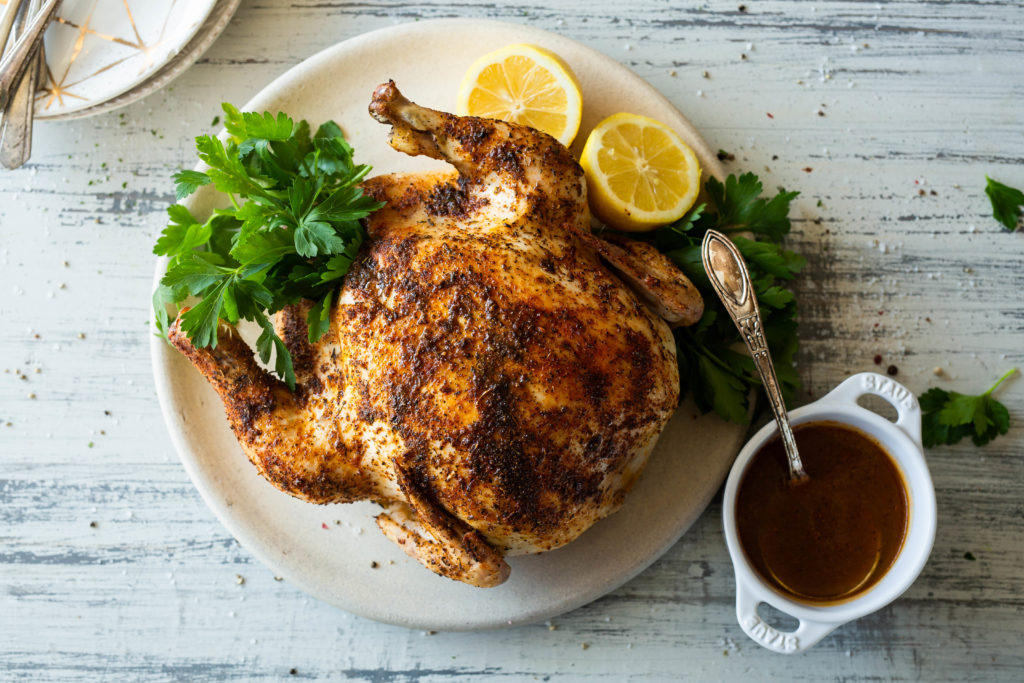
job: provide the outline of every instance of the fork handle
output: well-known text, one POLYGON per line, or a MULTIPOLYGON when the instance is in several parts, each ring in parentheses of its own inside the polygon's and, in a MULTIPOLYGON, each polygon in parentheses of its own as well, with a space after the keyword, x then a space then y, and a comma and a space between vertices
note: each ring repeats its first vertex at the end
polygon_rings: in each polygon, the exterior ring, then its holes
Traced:
POLYGON ((16 169, 23 165, 31 156, 34 107, 42 50, 40 50, 35 61, 25 72, 22 79, 15 89, 0 123, 0 165, 7 169, 16 169))
POLYGON ((33 64, 43 35, 61 0, 47 0, 45 5, 32 19, 27 28, 19 38, 8 54, 0 62, 0 109, 6 109, 13 95, 14 91, 30 64, 33 64))
POLYGON ((14 25, 17 14, 23 0, 9 0, 0 15, 0 53, 6 45, 12 29, 14 25))

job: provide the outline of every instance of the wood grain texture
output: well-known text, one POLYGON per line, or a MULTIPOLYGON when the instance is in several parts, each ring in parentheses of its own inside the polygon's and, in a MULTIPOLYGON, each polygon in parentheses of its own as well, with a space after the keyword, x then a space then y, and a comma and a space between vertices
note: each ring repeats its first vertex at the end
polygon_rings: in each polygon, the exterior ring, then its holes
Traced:
POLYGON ((279 680, 292 678, 421 683, 457 679, 605 681, 774 679, 796 681, 1018 680, 1024 667, 1024 379, 1009 381, 998 397, 1011 408, 1012 431, 981 450, 962 444, 928 453, 938 494, 939 528, 934 553, 922 576, 902 599, 878 613, 841 628, 805 655, 785 659, 747 641, 734 621, 733 580, 715 503, 684 539, 647 572, 605 598, 546 624, 483 634, 426 634, 368 622, 306 597, 253 560, 213 518, 186 477, 165 435, 150 376, 147 331, 152 245, 172 196, 169 173, 192 162, 191 137, 210 130, 221 100, 241 103, 292 65, 339 40, 400 22, 454 16, 499 18, 549 29, 583 41, 628 65, 674 101, 713 146, 736 154, 730 170, 755 170, 768 185, 800 190, 792 246, 810 259, 799 286, 803 346, 799 368, 811 395, 821 395, 850 372, 873 369, 876 353, 915 392, 934 385, 976 393, 1009 368, 1023 365, 1024 234, 1004 231, 990 216, 983 175, 1024 188, 1024 10, 1019 2, 795 2, 691 2, 598 0, 516 4, 368 1, 279 2, 250 0, 203 60, 167 89, 119 112, 80 121, 38 124, 32 161, 0 177, 0 406, 0 678, 7 680, 279 680))

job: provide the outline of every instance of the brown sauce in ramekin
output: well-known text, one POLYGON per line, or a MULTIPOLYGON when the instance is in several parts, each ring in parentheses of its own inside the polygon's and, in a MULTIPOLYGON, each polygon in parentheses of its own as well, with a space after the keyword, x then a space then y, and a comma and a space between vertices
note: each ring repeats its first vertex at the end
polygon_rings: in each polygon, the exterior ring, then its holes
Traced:
POLYGON ((908 497, 905 483, 891 456, 875 439, 856 428, 829 421, 802 424, 794 428, 798 449, 810 480, 799 484, 790 484, 785 451, 778 437, 762 447, 750 462, 738 488, 735 512, 740 542, 751 564, 765 581, 797 600, 817 604, 845 601, 867 590, 884 576, 900 552, 908 525, 908 497))

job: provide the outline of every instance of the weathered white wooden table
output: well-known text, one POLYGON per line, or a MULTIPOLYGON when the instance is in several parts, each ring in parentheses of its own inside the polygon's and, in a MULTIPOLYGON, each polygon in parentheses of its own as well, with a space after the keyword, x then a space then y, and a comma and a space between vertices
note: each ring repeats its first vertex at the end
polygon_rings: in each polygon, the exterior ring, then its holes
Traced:
POLYGON ((0 602, 0 679, 244 681, 299 677, 384 682, 464 679, 616 681, 627 680, 1020 680, 1024 667, 1024 379, 1009 382, 999 396, 1011 410, 1013 430, 982 450, 965 444, 928 453, 938 493, 939 531, 932 559, 913 588, 893 606, 839 630, 806 655, 789 658, 769 653, 745 638, 735 623, 732 576, 715 503, 685 538, 647 572, 605 598, 551 622, 503 632, 432 634, 375 624, 311 599, 275 577, 240 548, 202 503, 169 445, 153 390, 147 340, 153 241, 172 195, 169 173, 192 162, 192 136, 210 131, 221 100, 241 103, 285 69, 334 42, 394 23, 451 15, 500 18, 553 30, 589 44, 627 64, 672 99, 714 145, 736 155, 729 169, 758 171, 769 185, 801 190, 791 245, 810 259, 800 287, 803 379, 816 396, 850 373, 896 365, 899 379, 918 393, 933 385, 977 393, 1010 367, 1024 365, 1024 236, 996 225, 983 190, 985 174, 1024 188, 1024 8, 1015 0, 949 2, 580 0, 495 7, 493 3, 283 2, 251 0, 204 58, 168 89, 122 111, 87 120, 38 125, 33 160, 22 170, 0 174, 0 602))

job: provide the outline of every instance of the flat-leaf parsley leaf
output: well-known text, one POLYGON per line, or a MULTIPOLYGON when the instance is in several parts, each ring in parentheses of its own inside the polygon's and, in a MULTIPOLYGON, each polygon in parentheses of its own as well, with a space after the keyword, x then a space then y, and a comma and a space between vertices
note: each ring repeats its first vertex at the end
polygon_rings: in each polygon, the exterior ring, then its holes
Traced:
POLYGON ((226 142, 208 134, 195 138, 198 157, 209 167, 204 171, 183 170, 174 175, 177 199, 184 199, 208 183, 229 197, 233 208, 216 210, 205 222, 199 222, 185 206, 175 204, 168 209, 169 222, 154 246, 155 254, 169 257, 168 269, 152 298, 159 335, 166 337, 172 319, 168 311, 192 296, 200 299, 181 317, 181 328, 196 347, 216 347, 219 319, 233 324, 249 319, 262 329, 256 348, 264 363, 276 354, 275 371, 292 388, 296 382, 289 352, 274 330, 270 315, 304 298, 315 302, 307 316, 308 339, 313 343, 327 333, 333 296, 366 236, 360 220, 384 205, 368 196, 357 185, 372 169, 353 162, 353 151, 335 122, 328 121, 313 134, 306 121, 295 122, 285 114, 243 112, 224 102, 226 142))
POLYGON ((1021 208, 1024 204, 1024 192, 1015 188, 1005 185, 986 176, 987 184, 985 190, 992 204, 994 217, 1009 230, 1015 230, 1020 222, 1022 214, 1021 208))
POLYGON ((923 443, 927 447, 945 444, 953 444, 969 436, 976 445, 981 446, 1009 430, 1009 412, 1003 404, 991 397, 992 392, 1005 380, 1016 372, 1015 368, 1005 374, 988 390, 978 395, 966 395, 937 388, 933 388, 924 393, 919 400, 922 410, 923 443))

